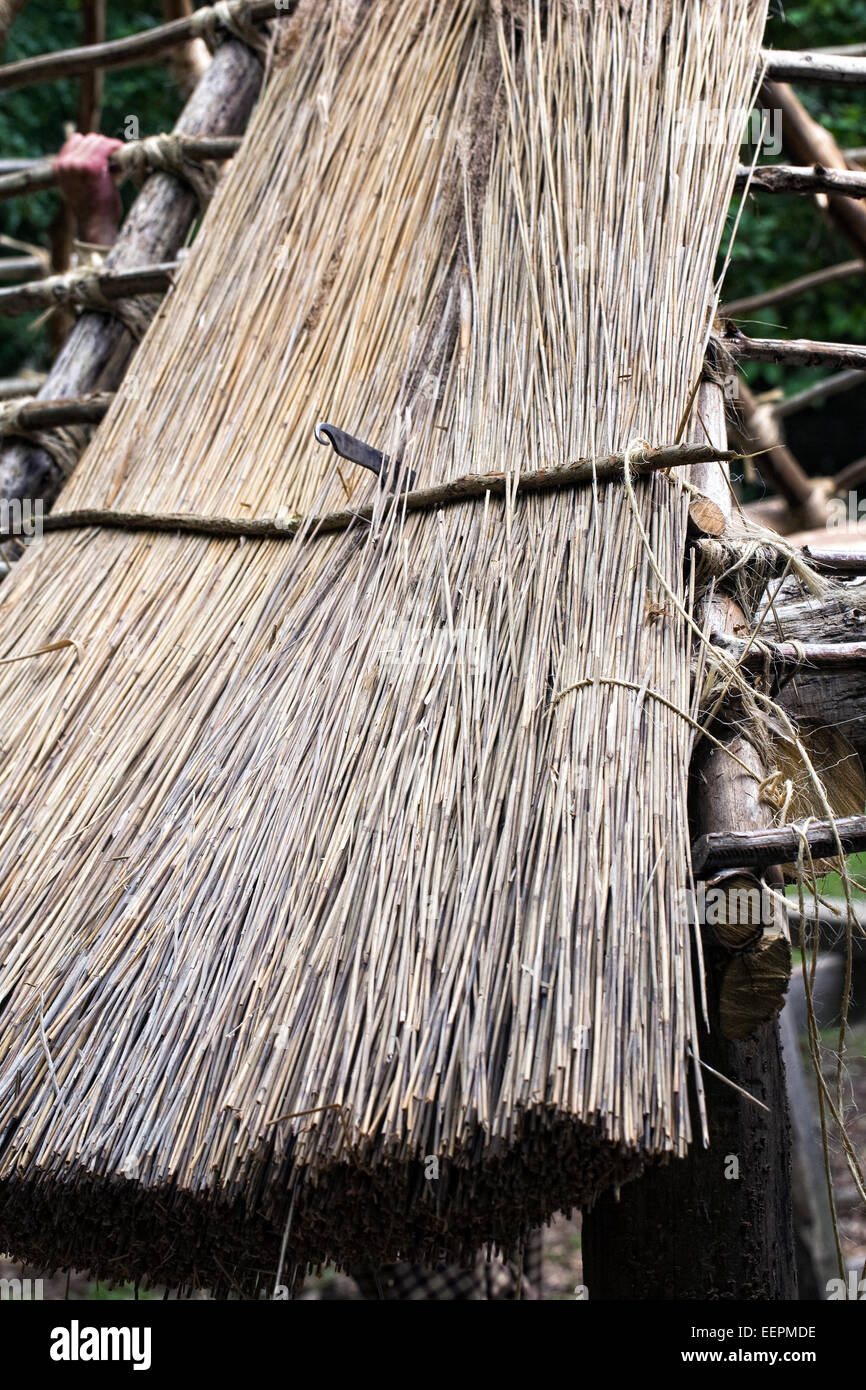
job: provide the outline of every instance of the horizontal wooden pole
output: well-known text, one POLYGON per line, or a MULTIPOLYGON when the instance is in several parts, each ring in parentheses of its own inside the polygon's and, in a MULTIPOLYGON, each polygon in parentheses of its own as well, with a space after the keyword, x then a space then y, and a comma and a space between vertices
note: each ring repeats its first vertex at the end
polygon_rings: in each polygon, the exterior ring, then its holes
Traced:
MULTIPOLYGON (((251 538, 289 540, 302 532, 308 535, 345 531, 358 522, 371 522, 376 508, 374 503, 311 517, 237 518, 192 515, 187 513, 149 513, 90 508, 50 512, 42 522, 44 532, 95 527, 134 531, 183 532, 223 538, 251 538)), ((513 488, 517 492, 540 492, 565 487, 590 486, 594 479, 604 483, 622 477, 626 458, 619 453, 594 460, 583 459, 559 466, 513 474, 495 472, 467 474, 447 482, 394 495, 390 504, 412 514, 489 495, 502 496, 513 488)), ((740 456, 736 452, 702 444, 661 446, 631 460, 631 471, 639 477, 668 468, 718 461, 730 461, 740 456)), ((11 533, 0 531, 0 539, 11 533)))
MULTIPOLYGON (((175 261, 201 208, 195 192, 186 180, 162 171, 148 176, 133 203, 105 263, 105 270, 121 271, 175 261)), ((236 137, 243 133, 262 86, 263 68, 256 55, 241 41, 230 39, 219 46, 175 123, 173 134, 206 138, 236 137)), ((40 393, 47 399, 68 399, 119 387, 135 347, 135 339, 121 318, 104 313, 81 312, 53 363, 40 393)), ((66 478, 55 457, 32 440, 15 439, 0 448, 0 498, 41 500, 48 510, 66 478)))
MULTIPOLYGON (((861 642, 866 640, 866 595, 861 587, 842 584, 829 586, 823 596, 809 592, 791 575, 780 585, 769 584, 753 617, 752 631, 760 641, 767 635, 773 641, 809 644, 861 642)), ((818 569, 823 567, 816 563, 811 553, 804 548, 801 552, 803 559, 818 569)), ((780 551, 779 558, 783 562, 775 577, 779 577, 788 570, 787 560, 780 551)), ((861 682, 865 714, 866 710, 866 682, 861 682)), ((861 558, 866 563, 866 551, 861 558)))
MULTIPOLYGON (((53 156, 33 163, 27 168, 0 176, 0 201, 54 187, 58 184, 53 156)), ((237 150, 240 144, 240 137, 213 138, 177 137, 179 150, 187 159, 198 161, 220 161, 231 157, 237 150)), ((138 151, 145 142, 140 140, 127 142, 109 155, 109 167, 118 175, 124 173, 135 160, 138 151)))
POLYGON ((812 566, 824 572, 831 572, 858 574, 866 574, 866 550, 840 549, 825 549, 817 550, 806 545, 803 549, 803 556, 812 566))
MULTIPOLYGON (((0 71, 0 88, 11 89, 39 82, 78 76, 97 70, 130 66, 148 62, 159 55, 202 34, 202 7, 194 15, 175 20, 120 39, 41 55, 5 65, 0 71)), ((861 56, 777 50, 770 50, 761 55, 768 77, 780 81, 803 81, 849 85, 866 85, 866 59, 861 56)), ((248 0, 246 11, 250 22, 257 23, 286 17, 293 12, 294 6, 277 9, 274 0, 248 0)))
POLYGON ((45 380, 45 373, 33 373, 16 377, 0 378, 0 403, 13 399, 35 395, 41 387, 45 380))
MULTIPOLYGON (((80 76, 93 71, 146 64, 161 54, 201 35, 205 6, 190 16, 175 20, 117 40, 41 55, 0 66, 0 89, 10 90, 40 82, 80 76)), ((290 16, 294 10, 294 4, 284 9, 277 9, 274 0, 249 0, 246 13, 253 24, 290 16)), ((214 14, 218 26, 220 17, 214 14)))
POLYGON ((0 281, 25 281, 35 277, 44 276, 47 264, 35 256, 19 256, 17 257, 0 257, 0 281))
POLYGON ((811 51, 821 54, 827 54, 843 56, 866 56, 866 43, 855 43, 842 45, 834 44, 819 47, 811 51))
POLYGON ((777 418, 783 418, 811 405, 866 383, 866 372, 853 369, 849 369, 836 374, 779 401, 770 403, 772 409, 777 418))
MULTIPOLYGON (((60 276, 49 276, 44 279, 0 290, 0 315, 20 315, 64 303, 75 302, 77 293, 73 273, 60 276)), ((180 262, 174 261, 156 265, 127 270, 98 272, 91 277, 105 299, 116 300, 147 294, 164 292, 172 283, 172 275, 180 268, 180 262)))
POLYGON ((866 479, 866 455, 846 465, 833 479, 833 493, 836 497, 846 499, 848 491, 860 489, 866 479))
MULTIPOLYGON (((762 868, 796 861, 804 835, 813 858, 834 857, 839 853, 832 823, 828 821, 813 821, 799 834, 793 826, 774 827, 759 830, 715 832, 700 837, 692 846, 692 867, 695 877, 735 868, 762 868)), ((845 854, 866 850, 866 815, 837 818, 834 826, 845 854)))
MULTIPOLYGON (((114 393, 105 392, 75 399, 47 400, 34 400, 22 404, 17 411, 15 424, 23 430, 45 429, 74 424, 94 424, 102 420, 114 398, 114 393)), ((14 426, 2 432, 15 433, 14 426)))
MULTIPOLYGON (((844 899, 828 899, 817 905, 808 896, 806 912, 801 915, 798 903, 789 899, 787 912, 789 924, 798 928, 802 923, 808 930, 820 929, 822 949, 844 953, 847 948, 846 926, 848 921, 848 905, 844 899)), ((852 913, 858 928, 852 934, 851 943, 856 958, 866 956, 866 906, 860 898, 852 901, 852 913)))
POLYGON ((866 665, 866 641, 797 643, 793 642, 772 642, 761 639, 751 641, 720 632, 710 633, 710 642, 723 650, 739 664, 748 669, 760 670, 769 658, 776 665, 817 667, 858 666, 866 665))
POLYGON ((748 190, 779 194, 789 193, 810 194, 825 192, 858 198, 866 197, 866 171, 846 171, 824 167, 820 165, 808 166, 777 165, 752 167, 740 166, 735 177, 735 191, 748 190))
POLYGON ((732 356, 740 360, 803 366, 833 367, 866 370, 866 346, 830 343, 799 339, 781 340, 752 338, 742 334, 735 337, 724 337, 722 341, 732 356))
POLYGON ((720 307, 719 314, 721 318, 742 318, 758 310, 784 302, 799 295, 841 280, 866 273, 866 265, 862 260, 854 259, 804 275, 783 284, 744 298, 738 299, 720 307))
POLYGON ((866 87, 866 56, 831 54, 820 52, 769 50, 762 55, 766 62, 766 76, 775 81, 828 83, 866 87))

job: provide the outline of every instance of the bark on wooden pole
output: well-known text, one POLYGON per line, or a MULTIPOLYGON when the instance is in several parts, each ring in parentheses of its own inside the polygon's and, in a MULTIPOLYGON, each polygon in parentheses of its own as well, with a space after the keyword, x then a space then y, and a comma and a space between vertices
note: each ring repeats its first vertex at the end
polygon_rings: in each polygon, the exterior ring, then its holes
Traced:
POLYGON ((808 545, 803 549, 804 557, 811 564, 825 572, 840 574, 853 574, 858 575, 866 573, 866 551, 853 549, 831 549, 813 550, 808 545))
POLYGON ((800 831, 794 825, 774 826, 769 821, 765 826, 747 825, 733 821, 729 826, 704 833, 693 847, 693 862, 695 874, 710 874, 739 865, 756 868, 794 862, 805 839, 814 859, 837 856, 840 843, 844 854, 866 850, 866 815, 838 816, 834 821, 813 819, 800 831))
POLYGON ((796 51, 768 50, 764 55, 767 64, 766 71, 770 77, 784 82, 797 81, 866 87, 866 57, 849 54, 831 54, 824 51, 796 51))
MULTIPOLYGON (((118 271, 170 260, 183 243, 199 207, 194 193, 186 183, 167 173, 155 173, 147 179, 126 220, 105 267, 118 271)), ((113 390, 120 384, 135 345, 130 333, 117 319, 89 311, 77 320, 39 393, 43 399, 79 397, 95 391, 113 390)), ((175 126, 175 133, 196 136, 238 135, 245 127, 260 88, 263 68, 251 50, 237 39, 222 44, 175 126)), ((0 498, 40 499, 50 506, 60 489, 64 478, 55 460, 46 451, 28 444, 13 444, 0 451, 0 498)))
POLYGON ((732 356, 740 360, 803 366, 834 367, 866 370, 866 346, 821 342, 802 339, 760 339, 738 334, 725 339, 725 346, 732 356))
MULTIPOLYGON (((104 74, 102 70, 96 70, 85 74, 82 78, 79 98, 78 129, 81 133, 98 131, 100 123, 104 84, 104 74)), ((82 0, 82 38, 85 45, 102 43, 105 39, 105 0, 82 0)))
MULTIPOLYGON (((212 26, 226 33, 221 18, 215 7, 201 6, 188 16, 118 39, 94 45, 44 54, 5 65, 0 70, 0 90, 10 90, 40 82, 78 76, 96 70, 146 65, 155 58, 202 35, 212 26)), ((245 8, 248 21, 252 24, 261 24, 271 20, 290 17, 294 5, 277 9, 273 0, 250 0, 245 8)))
MULTIPOLYGON (((51 253, 51 272, 61 275, 70 269, 73 258, 77 219, 70 205, 63 200, 55 210, 50 227, 51 253)), ((100 70, 86 73, 82 76, 79 91, 76 129, 82 133, 97 131, 99 127, 105 74, 100 70)), ((81 31, 84 44, 98 43, 105 38, 105 17, 104 0, 81 0, 81 31)), ((56 356, 74 325, 74 315, 59 306, 48 323, 52 354, 56 356)), ((67 125, 67 135, 71 127, 67 125)))
MULTIPOLYGON (((50 429, 59 425, 64 425, 99 422, 104 416, 113 398, 112 393, 98 393, 89 397, 63 401, 31 400, 20 404, 16 412, 16 422, 25 430, 50 429)), ((0 433, 5 433, 3 413, 0 409, 0 433)))
POLYGON ((819 164, 807 166, 741 166, 736 175, 734 187, 736 193, 747 189, 751 192, 813 194, 823 192, 831 192, 843 196, 862 198, 866 195, 866 172, 829 169, 819 164))
MULTIPOLYGON (((0 86, 17 87, 61 77, 74 76, 97 68, 130 66, 187 42, 202 30, 202 11, 190 13, 184 5, 176 3, 165 9, 181 11, 183 17, 120 40, 54 53, 45 54, 11 65, 0 86)), ((854 55, 831 55, 821 52, 770 51, 761 55, 762 68, 770 78, 859 86, 866 86, 866 60, 854 55)), ((244 10, 251 23, 285 15, 287 10, 276 9, 274 0, 249 0, 244 10)), ((5 0, 6 6, 19 7, 23 0, 5 0)))
MULTIPOLYGON (((591 1300, 698 1299, 786 1300, 797 1297, 792 1214, 790 1136, 778 1020, 763 1025, 742 1042, 725 1039, 720 1028, 720 985, 730 956, 709 940, 705 943, 710 1028, 701 1036, 710 1141, 705 1149, 698 1134, 686 1159, 652 1167, 617 1194, 607 1193, 583 1219, 584 1278, 591 1300), (755 1097, 766 1109, 744 1096, 742 1090, 755 1097), (742 1091, 713 1075, 718 1072, 742 1091)), ((721 829, 720 821, 742 820, 747 802, 758 821, 767 811, 757 799, 756 785, 730 757, 703 742, 694 767, 695 797, 701 831, 721 829)), ((720 387, 704 383, 698 398, 699 424, 690 436, 725 440, 724 401, 720 387)), ((721 467, 715 464, 693 471, 692 480, 730 513, 730 496, 721 467)), ((755 750, 736 732, 730 734, 738 755, 756 759, 755 750)))
MULTIPOLYGON (((770 109, 782 112, 782 140, 785 150, 801 164, 819 164, 826 168, 845 170, 848 165, 842 151, 830 133, 810 116, 791 88, 784 83, 769 80, 764 82, 761 91, 761 104, 770 109)), ((822 194, 832 220, 861 257, 866 256, 866 203, 851 198, 822 194)))
POLYGON ((9 288, 0 288, 0 316, 12 316, 34 312, 60 304, 76 302, 76 296, 91 284, 106 300, 119 300, 164 292, 173 284, 173 276, 181 269, 181 261, 169 261, 161 264, 137 267, 126 270, 83 268, 63 276, 53 276, 9 288))
MULTIPOLYGON (((172 48, 167 55, 167 64, 184 98, 189 96, 204 73, 210 60, 210 55, 202 39, 194 38, 176 48, 172 48)), ((190 18, 193 13, 192 0, 162 0, 162 10, 165 21, 169 23, 179 19, 190 18)))
POLYGON ((32 256, 0 257, 0 283, 8 281, 27 281, 46 274, 47 266, 47 260, 32 256))
POLYGON ((750 671, 760 671, 769 664, 775 669, 807 667, 822 670, 841 667, 856 667, 861 669, 866 661, 866 641, 842 642, 817 642, 805 644, 794 641, 788 642, 771 641, 762 636, 758 642, 721 633, 709 633, 709 641, 724 650, 737 664, 750 671))
MULTIPOLYGON (((130 512, 109 508, 58 509, 43 518, 44 532, 97 527, 137 531, 170 531, 221 536, 291 540, 298 535, 335 533, 373 520, 380 506, 376 502, 323 514, 260 518, 207 516, 188 513, 130 512)), ((390 497, 392 506, 412 513, 510 493, 543 492, 561 487, 590 486, 621 479, 626 459, 623 454, 574 461, 565 465, 509 474, 498 472, 464 474, 445 483, 397 492, 390 497)), ((688 467, 695 461, 732 457, 730 451, 719 451, 709 445, 693 444, 654 449, 641 458, 628 460, 631 471, 638 476, 674 467, 688 467)), ((706 535, 700 511, 697 519, 689 516, 696 529, 706 535)), ((22 413, 30 413, 41 401, 22 407, 22 413)), ((63 409, 70 407, 69 401, 54 404, 63 409)), ((555 698, 571 692, 572 686, 555 698)), ((0 530, 0 540, 7 534, 0 530)))
MULTIPOLYGON (((53 157, 32 161, 25 167, 0 175, 0 200, 11 198, 55 187, 57 183, 55 163, 53 157)), ((223 160, 233 156, 240 143, 239 137, 231 136, 220 139, 210 138, 179 137, 178 151, 185 157, 195 161, 210 160, 223 160)), ((108 158, 109 167, 113 172, 123 173, 136 163, 140 151, 153 141, 151 136, 144 140, 128 141, 111 152, 108 158)))

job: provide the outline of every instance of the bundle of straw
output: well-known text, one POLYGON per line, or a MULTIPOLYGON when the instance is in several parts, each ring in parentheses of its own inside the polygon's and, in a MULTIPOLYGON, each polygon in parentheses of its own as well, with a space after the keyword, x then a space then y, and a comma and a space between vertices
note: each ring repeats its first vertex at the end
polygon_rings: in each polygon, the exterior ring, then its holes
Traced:
POLYGON ((264 98, 171 296, 61 505, 245 517, 317 511, 373 498, 374 519, 341 535, 277 542, 94 530, 53 534, 31 549, 4 587, 0 653, 9 658, 70 638, 78 645, 0 669, 4 903, 0 1061, 0 1244, 29 1259, 247 1289, 289 1260, 370 1261, 466 1253, 485 1240, 513 1243, 526 1228, 636 1172, 650 1155, 683 1153, 692 1136, 688 1097, 696 1025, 688 922, 677 907, 688 874, 689 630, 680 612, 687 495, 669 475, 403 514, 371 475, 356 476, 313 442, 315 421, 327 417, 415 470, 419 487, 470 471, 531 469, 647 441, 673 443, 701 363, 711 310, 707 288, 737 161, 737 121, 706 130, 706 114, 746 108, 765 6, 757 0, 635 0, 584 6, 565 0, 380 0, 380 4, 303 4, 283 37, 264 98))

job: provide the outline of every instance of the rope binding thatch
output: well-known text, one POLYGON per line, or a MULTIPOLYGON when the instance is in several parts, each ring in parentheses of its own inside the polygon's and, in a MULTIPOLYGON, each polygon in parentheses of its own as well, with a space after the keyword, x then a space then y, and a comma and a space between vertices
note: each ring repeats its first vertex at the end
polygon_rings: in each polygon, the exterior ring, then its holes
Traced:
MULTIPOLYGON (((672 445, 650 450, 641 444, 630 451, 553 467, 507 474, 500 472, 466 474, 447 483, 427 488, 403 491, 393 497, 393 504, 409 512, 418 512, 489 496, 502 496, 507 492, 538 492, 567 487, 586 487, 616 480, 627 467, 640 477, 671 467, 738 458, 738 453, 702 445, 672 445)), ((332 533, 345 530, 358 521, 371 522, 377 513, 377 503, 309 517, 236 518, 175 513, 128 512, 109 508, 90 508, 51 512, 42 519, 43 531, 60 531, 97 527, 134 531, 174 531, 228 538, 290 539, 302 534, 332 533)), ((22 408, 16 403, 5 414, 0 406, 0 431, 13 433, 22 408)), ((0 529, 0 541, 15 533, 0 529)))

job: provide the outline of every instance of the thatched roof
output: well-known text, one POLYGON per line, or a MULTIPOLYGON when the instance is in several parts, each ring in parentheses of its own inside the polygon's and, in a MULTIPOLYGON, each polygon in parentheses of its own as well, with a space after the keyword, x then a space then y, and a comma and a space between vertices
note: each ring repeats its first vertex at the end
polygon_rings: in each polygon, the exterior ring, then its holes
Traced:
POLYGON ((370 476, 342 473, 312 435, 323 416, 405 462, 422 486, 470 471, 521 470, 678 436, 700 371, 712 310, 708 287, 737 159, 737 122, 700 123, 748 104, 764 8, 757 0, 595 5, 386 0, 372 7, 302 6, 287 30, 245 143, 210 208, 186 266, 60 505, 245 517, 296 514, 375 499, 375 519, 341 534, 282 543, 90 530, 53 535, 31 549, 4 587, 0 653, 10 656, 67 637, 79 646, 0 669, 5 914, 0 992, 7 1002, 0 1051, 0 1243, 37 1260, 247 1287, 286 1260, 376 1260, 518 1240, 523 1229, 688 1145, 696 1027, 690 925, 680 908, 688 874, 686 775, 692 737, 684 556, 687 495, 671 475, 402 516, 370 476))

